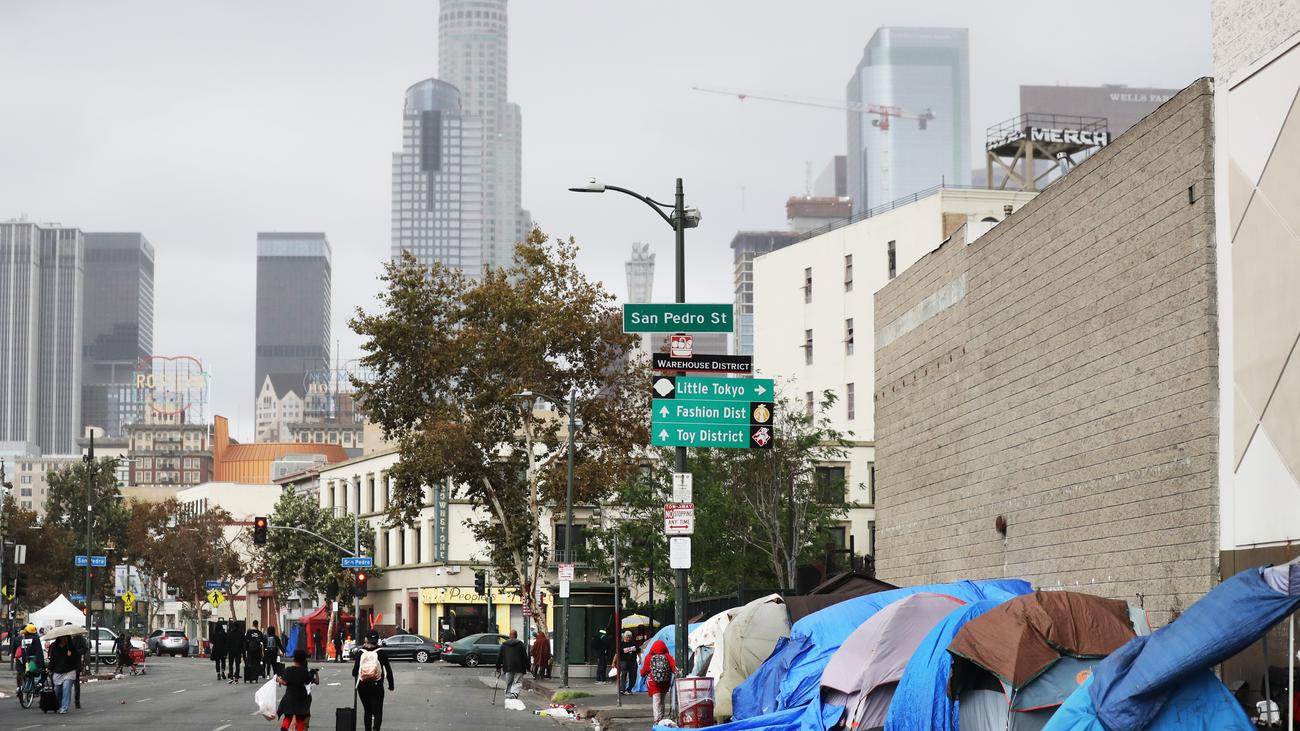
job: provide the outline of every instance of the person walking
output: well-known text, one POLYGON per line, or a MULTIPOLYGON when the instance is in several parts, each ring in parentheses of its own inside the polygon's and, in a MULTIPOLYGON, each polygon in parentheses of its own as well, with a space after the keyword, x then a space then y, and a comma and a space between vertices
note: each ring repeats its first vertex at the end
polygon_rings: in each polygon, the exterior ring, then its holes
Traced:
POLYGON ((534 633, 534 638, 530 653, 532 661, 532 674, 535 680, 548 673, 552 654, 549 639, 544 631, 539 630, 534 633))
POLYGON ((263 675, 263 658, 265 646, 265 637, 258 627, 258 620, 253 620, 251 628, 247 632, 244 639, 244 650, 245 654, 244 677, 245 682, 257 683, 263 675))
POLYGON ((384 683, 386 679, 389 692, 395 691, 392 668, 387 654, 379 646, 379 637, 377 631, 371 630, 367 635, 365 640, 355 658, 352 674, 356 681, 357 693, 364 707, 364 731, 380 731, 383 717, 383 708, 385 696, 384 683))
POLYGON ((498 677, 505 672, 505 698, 517 698, 524 674, 528 671, 529 662, 527 649, 522 641, 518 639, 518 630, 511 630, 508 638, 501 646, 497 657, 496 670, 498 677))
POLYGON ((115 675, 122 676, 131 665, 130 652, 131 645, 129 632, 124 631, 116 637, 113 644, 113 648, 115 659, 115 675))
POLYGON ((281 731, 288 731, 291 727, 298 731, 305 731, 309 728, 312 698, 308 685, 319 684, 319 672, 307 667, 308 652, 304 649, 298 649, 292 655, 293 664, 285 669, 275 680, 277 684, 285 687, 286 691, 278 706, 277 711, 282 720, 280 727, 281 731))
POLYGON ((618 665, 620 673, 620 686, 619 691, 620 695, 629 695, 633 693, 637 678, 637 656, 639 648, 633 637, 632 631, 624 630, 619 645, 618 665))
MULTIPOLYGON (((81 675, 90 653, 88 639, 83 633, 72 637, 70 641, 76 656, 76 675, 73 696, 75 709, 81 709, 81 675)), ((68 622, 64 626, 70 626, 74 623, 68 622)))
POLYGON ((48 652, 48 668, 51 673, 60 704, 58 714, 67 714, 73 699, 74 688, 76 681, 77 655, 68 635, 64 635, 57 638, 50 646, 48 652))
POLYGON ((602 684, 608 682, 608 674, 609 664, 612 654, 607 631, 602 628, 590 643, 590 648, 596 662, 595 684, 602 684))
POLYGON ((226 673, 228 646, 228 639, 226 625, 224 620, 219 620, 214 627, 210 640, 210 653, 216 669, 217 677, 220 681, 226 678, 226 673))
POLYGON ((242 662, 245 651, 245 636, 241 630, 242 623, 232 622, 229 627, 227 639, 227 676, 229 684, 237 684, 241 682, 241 670, 242 662))
POLYGON ((324 647, 322 643, 322 636, 320 630, 318 629, 313 631, 312 638, 312 648, 316 661, 322 661, 324 658, 324 647))
POLYGON ((335 658, 335 662, 343 662, 343 646, 346 639, 346 630, 340 625, 333 639, 333 645, 335 658))
POLYGON ((279 637, 274 626, 268 626, 265 639, 263 677, 273 677, 279 673, 279 666, 278 659, 282 649, 279 637))
POLYGON ((673 658, 669 653, 666 644, 663 640, 655 640, 644 660, 639 675, 647 678, 647 689, 650 696, 654 721, 656 725, 666 717, 667 695, 671 690, 673 677, 677 670, 673 658))

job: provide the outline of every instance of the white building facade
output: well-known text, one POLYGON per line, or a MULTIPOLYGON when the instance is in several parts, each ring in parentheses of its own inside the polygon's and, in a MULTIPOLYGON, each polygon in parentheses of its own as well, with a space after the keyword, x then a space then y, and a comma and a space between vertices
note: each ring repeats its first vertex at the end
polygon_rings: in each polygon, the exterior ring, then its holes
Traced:
POLYGON ((852 546, 858 554, 874 554, 875 512, 873 400, 874 382, 874 292, 965 224, 971 236, 988 229, 1007 215, 1006 206, 1016 210, 1034 197, 1034 193, 969 189, 941 188, 926 197, 757 257, 753 262, 753 333, 755 369, 759 375, 776 379, 779 392, 810 410, 819 409, 824 391, 833 391, 837 400, 828 415, 834 428, 847 434, 853 445, 844 459, 818 467, 818 478, 831 483, 843 479, 846 514, 841 526, 845 549, 852 546))

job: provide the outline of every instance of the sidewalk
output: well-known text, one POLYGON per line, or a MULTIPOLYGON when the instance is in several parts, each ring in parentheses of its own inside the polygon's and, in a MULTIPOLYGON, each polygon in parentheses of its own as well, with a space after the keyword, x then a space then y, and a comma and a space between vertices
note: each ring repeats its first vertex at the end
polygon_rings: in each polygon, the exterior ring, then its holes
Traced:
MULTIPOLYGON (((591 696, 567 701, 576 704, 580 719, 594 719, 596 731, 647 731, 651 726, 652 718, 649 696, 643 692, 620 696, 623 704, 620 708, 617 687, 613 682, 598 684, 591 678, 576 678, 571 675, 568 690, 586 692, 591 696)), ((556 677, 534 680, 529 674, 524 681, 524 687, 539 694, 549 701, 556 691, 562 690, 557 672, 556 677)))

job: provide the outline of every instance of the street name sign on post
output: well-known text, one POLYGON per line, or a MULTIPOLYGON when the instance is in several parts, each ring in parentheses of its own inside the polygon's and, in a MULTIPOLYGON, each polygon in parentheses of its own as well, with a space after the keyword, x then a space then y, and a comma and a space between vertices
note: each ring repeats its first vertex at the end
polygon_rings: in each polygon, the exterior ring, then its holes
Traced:
POLYGON ((753 357, 748 355, 724 355, 694 354, 689 357, 677 357, 670 354, 652 353, 652 371, 676 371, 710 373, 729 373, 747 375, 753 372, 753 357))
POLYGON ((669 557, 671 569, 691 569, 691 537, 669 537, 669 557))
POLYGON ((355 556, 351 557, 341 557, 341 568, 369 568, 373 567, 373 557, 367 556, 355 556))
POLYGON ((78 594, 71 594, 69 597, 70 600, 76 602, 85 602, 85 595, 77 593, 78 594))
POLYGON ((558 579, 563 582, 571 581, 574 579, 575 571, 575 564, 569 563, 560 563, 558 566, 558 579))
POLYGON ((211 590, 212 589, 219 589, 224 588, 224 582, 217 580, 205 580, 205 589, 211 590))
POLYGON ((693 502, 693 473, 680 473, 674 472, 672 475, 672 481, 673 501, 680 503, 688 503, 693 502))
POLYGON ((86 555, 74 555, 74 565, 81 567, 87 566, 89 562, 86 555))
POLYGON ((695 522, 694 507, 692 503, 667 503, 664 507, 664 527, 665 535, 672 536, 686 536, 693 535, 695 522))
POLYGON ((724 332, 734 332, 734 303, 703 304, 695 303, 642 303, 623 305, 623 332, 628 333, 724 332))
POLYGON ((91 556, 90 566, 95 567, 107 567, 107 556, 91 556))

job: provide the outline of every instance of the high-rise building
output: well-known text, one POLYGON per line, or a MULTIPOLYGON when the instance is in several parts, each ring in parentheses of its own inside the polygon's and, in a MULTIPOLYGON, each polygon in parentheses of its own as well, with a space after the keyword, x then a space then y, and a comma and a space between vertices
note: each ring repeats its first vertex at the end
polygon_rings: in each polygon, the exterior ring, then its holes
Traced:
POLYGON ((734 314, 736 326, 732 351, 736 354, 753 355, 753 311, 754 307, 753 262, 755 257, 788 246, 801 238, 800 234, 792 231, 739 231, 730 244, 733 251, 734 267, 734 314))
POLYGON ((1020 114, 1056 115, 1105 118, 1112 139, 1128 129, 1178 93, 1179 89, 1151 88, 1138 88, 1117 84, 1107 84, 1099 87, 1028 85, 1020 86, 1020 114))
POLYGON ((655 263, 655 255, 649 251, 649 243, 636 242, 632 244, 632 252, 625 265, 628 292, 627 302, 635 304, 652 302, 653 282, 655 263))
POLYGON ((427 267, 435 262, 459 269, 472 278, 480 276, 483 264, 484 221, 483 196, 483 137, 481 119, 464 114, 462 93, 450 84, 436 79, 426 79, 407 89, 403 118, 403 149, 393 155, 392 232, 392 257, 397 258, 406 250, 427 267))
POLYGON ((864 110, 848 112, 847 193, 853 200, 855 214, 936 185, 968 185, 970 173, 970 124, 968 31, 958 28, 881 27, 870 39, 846 89, 849 104, 896 108, 903 116, 884 116, 864 110))
POLYGON ((507 0, 442 0, 440 5, 438 51, 439 78, 460 90, 465 114, 481 121, 482 136, 483 262, 485 266, 503 266, 511 263, 514 245, 522 239, 530 222, 528 213, 522 209, 521 178, 522 156, 522 120, 520 106, 508 101, 508 25, 507 0))
POLYGON ((328 367, 330 356, 329 337, 331 293, 331 247, 323 233, 257 233, 257 298, 256 315, 255 398, 259 399, 267 382, 304 384, 307 372, 328 367))
POLYGON ((19 221, 0 222, 0 443, 25 444, 41 454, 73 454, 80 424, 82 312, 84 249, 83 233, 76 228, 19 221))
POLYGON ((85 232, 81 397, 81 427, 100 427, 105 435, 115 438, 125 436, 124 425, 142 420, 143 405, 134 383, 134 376, 151 354, 153 346, 154 289, 154 248, 141 233, 93 233, 85 232))

